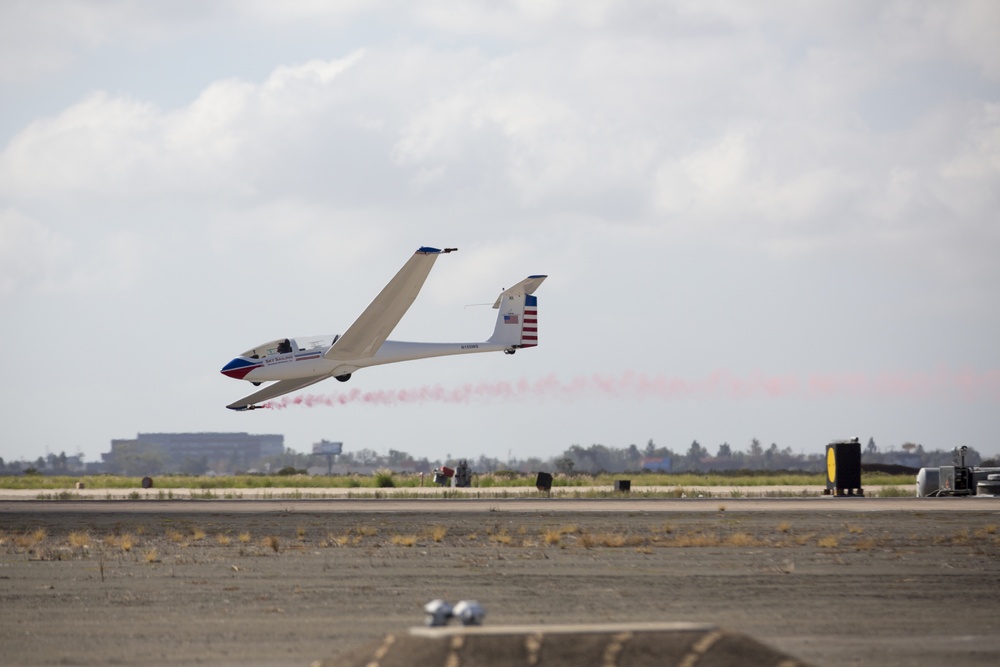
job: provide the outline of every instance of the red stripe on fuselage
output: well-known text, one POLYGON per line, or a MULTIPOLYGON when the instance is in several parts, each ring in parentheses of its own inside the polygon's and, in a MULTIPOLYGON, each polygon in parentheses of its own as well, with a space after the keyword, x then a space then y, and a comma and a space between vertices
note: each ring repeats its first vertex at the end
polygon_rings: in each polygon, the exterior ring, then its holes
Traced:
POLYGON ((228 377, 241 380, 252 371, 261 367, 260 363, 255 365, 250 365, 224 371, 222 373, 228 377))

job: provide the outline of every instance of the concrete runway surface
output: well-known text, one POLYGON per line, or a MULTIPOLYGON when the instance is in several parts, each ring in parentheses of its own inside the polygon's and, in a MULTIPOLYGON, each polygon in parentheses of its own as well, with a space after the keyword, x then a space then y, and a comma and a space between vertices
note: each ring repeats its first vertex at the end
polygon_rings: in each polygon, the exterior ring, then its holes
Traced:
MULTIPOLYGON (((422 605, 434 598, 478 600, 487 610, 486 626, 523 625, 543 629, 563 624, 695 623, 722 629, 722 635, 751 637, 777 653, 813 665, 996 665, 1000 657, 1000 498, 841 498, 572 499, 564 498, 435 499, 0 501, 0 638, 4 664, 292 665, 337 664, 337 654, 363 655, 366 649, 423 622, 422 605)), ((462 665, 476 664, 475 656, 463 655, 462 665)))
MULTIPOLYGON (((220 511, 239 513, 300 512, 338 513, 365 512, 419 512, 473 513, 497 511, 514 512, 637 512, 669 513, 680 512, 718 512, 720 506, 734 511, 776 513, 819 512, 856 513, 906 511, 963 512, 973 510, 1000 513, 1000 498, 984 497, 922 498, 881 498, 824 496, 811 498, 584 498, 412 498, 236 499, 117 500, 107 501, 97 499, 72 501, 24 500, 0 500, 0 514, 11 512, 49 513, 62 512, 85 514, 106 512, 110 509, 117 513, 168 513, 181 510, 192 513, 210 513, 220 511)), ((31 491, 31 497, 38 496, 38 491, 31 491)))

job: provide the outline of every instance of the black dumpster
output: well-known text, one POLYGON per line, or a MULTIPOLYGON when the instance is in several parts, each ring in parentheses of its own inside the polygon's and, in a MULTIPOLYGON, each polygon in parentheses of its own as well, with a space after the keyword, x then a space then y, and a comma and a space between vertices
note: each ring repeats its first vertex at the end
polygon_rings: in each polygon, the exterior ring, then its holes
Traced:
POLYGON ((826 452, 827 470, 825 495, 844 496, 864 496, 861 484, 861 448, 858 438, 849 440, 833 442, 827 445, 826 452))
POLYGON ((552 486, 552 474, 545 472, 538 472, 536 480, 536 488, 540 491, 550 491, 552 486))

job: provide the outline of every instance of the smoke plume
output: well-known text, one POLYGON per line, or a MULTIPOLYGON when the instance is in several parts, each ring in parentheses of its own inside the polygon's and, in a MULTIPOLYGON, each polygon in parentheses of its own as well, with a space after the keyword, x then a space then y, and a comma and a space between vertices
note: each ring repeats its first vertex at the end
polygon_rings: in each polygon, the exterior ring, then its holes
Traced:
POLYGON ((535 380, 489 381, 463 384, 447 388, 438 384, 404 389, 364 391, 358 388, 329 394, 299 394, 264 403, 262 407, 281 410, 293 406, 314 407, 332 407, 359 404, 383 406, 416 405, 431 403, 458 404, 542 400, 570 401, 597 398, 627 400, 727 399, 732 400, 794 398, 818 399, 840 397, 893 399, 941 399, 1000 402, 1000 370, 978 372, 969 370, 955 371, 941 368, 931 372, 817 373, 802 377, 791 374, 770 375, 756 371, 742 377, 723 370, 715 371, 702 378, 682 378, 628 371, 617 374, 596 374, 578 376, 565 381, 553 373, 535 380))

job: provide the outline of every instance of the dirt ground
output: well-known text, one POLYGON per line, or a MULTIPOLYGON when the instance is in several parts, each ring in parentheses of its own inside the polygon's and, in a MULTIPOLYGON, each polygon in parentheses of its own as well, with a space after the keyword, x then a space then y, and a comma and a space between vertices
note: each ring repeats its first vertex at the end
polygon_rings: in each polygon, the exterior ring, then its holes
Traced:
POLYGON ((859 511, 799 510, 792 512, 747 510, 737 501, 714 502, 713 511, 648 511, 623 500, 616 511, 505 508, 503 504, 454 513, 444 501, 415 510, 358 512, 329 502, 279 509, 251 504, 142 501, 125 513, 117 502, 8 503, 0 507, 0 663, 14 665, 188 665, 307 665, 423 622, 422 606, 433 598, 478 600, 487 610, 486 625, 678 621, 708 623, 747 634, 814 665, 1000 665, 1000 511, 976 509, 965 512, 928 509, 882 510, 878 504, 855 505, 859 511))

